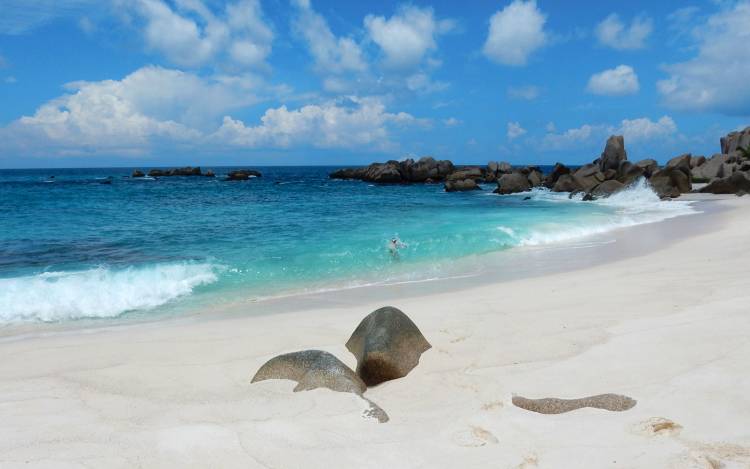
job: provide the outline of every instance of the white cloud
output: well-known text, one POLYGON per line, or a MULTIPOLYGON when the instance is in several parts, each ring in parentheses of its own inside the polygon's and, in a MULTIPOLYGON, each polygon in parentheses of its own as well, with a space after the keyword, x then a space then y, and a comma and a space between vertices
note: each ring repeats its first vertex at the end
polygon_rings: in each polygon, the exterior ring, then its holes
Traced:
POLYGON ((569 129, 561 133, 550 132, 543 138, 543 147, 550 149, 562 149, 575 147, 590 140, 592 136, 600 130, 600 126, 596 126, 585 124, 580 127, 569 129))
POLYGON ((315 61, 316 68, 320 71, 334 74, 349 71, 364 71, 367 67, 360 45, 351 38, 347 37, 337 38, 331 31, 324 17, 313 10, 309 0, 293 0, 292 3, 296 9, 296 14, 292 22, 293 30, 306 41, 311 54, 315 61))
POLYGON ((163 54, 168 60, 180 66, 195 67, 210 65, 215 61, 225 60, 236 66, 245 67, 266 68, 265 59, 270 54, 273 32, 263 19, 263 13, 259 0, 242 0, 227 5, 221 16, 215 14, 199 0, 189 0, 177 1, 175 10, 162 0, 139 0, 134 3, 128 3, 145 21, 143 35, 148 47, 163 54))
POLYGON ((553 133, 557 131, 557 130, 556 126, 554 122, 551 121, 546 124, 545 129, 548 133, 553 133))
POLYGON ((591 124, 585 124, 577 128, 572 128, 560 133, 548 130, 543 140, 543 147, 548 149, 557 150, 603 145, 607 136, 615 134, 624 136, 626 144, 636 144, 657 141, 663 142, 667 138, 676 134, 678 129, 676 124, 670 116, 664 116, 655 121, 645 117, 633 119, 624 119, 617 125, 591 124))
POLYGON ((239 78, 223 78, 205 79, 189 73, 157 67, 144 67, 119 80, 107 80, 96 82, 76 82, 65 85, 69 92, 40 106, 32 116, 24 116, 11 124, 11 135, 17 134, 28 138, 27 144, 77 148, 93 147, 101 149, 143 147, 156 140, 195 141, 225 113, 258 102, 252 91, 253 83, 239 78))
POLYGON ((462 124, 462 121, 454 117, 451 117, 443 120, 443 124, 447 127, 454 127, 459 125, 462 124))
POLYGON ((507 122, 507 136, 508 140, 512 140, 517 138, 527 133, 527 131, 521 126, 519 122, 507 122))
POLYGON ((610 133, 623 135, 627 141, 635 143, 652 140, 669 136, 677 132, 677 127, 673 119, 668 116, 663 116, 657 121, 652 121, 648 118, 626 119, 622 120, 620 126, 614 129, 610 129, 610 133))
POLYGON ((750 47, 744 46, 750 42, 750 2, 738 2, 730 7, 724 8, 709 17, 706 22, 695 29, 692 34, 696 39, 697 55, 688 61, 669 65, 665 67, 669 77, 657 83, 657 87, 667 106, 674 109, 707 112, 716 112, 732 115, 750 116, 750 88, 746 79, 750 74, 750 47))
POLYGON ((2 13, 0 17, 0 34, 17 35, 26 33, 49 22, 58 18, 73 18, 86 13, 91 13, 108 7, 108 3, 99 0, 3 0, 0 9, 2 13))
POLYGON ((512 86, 507 88, 507 93, 510 98, 530 101, 536 99, 542 93, 539 87, 532 85, 524 85, 515 87, 512 86))
POLYGON ((454 28, 454 22, 450 20, 437 20, 431 7, 421 8, 410 5, 400 7, 394 15, 387 19, 383 16, 367 15, 364 20, 364 25, 371 40, 380 47, 384 55, 384 63, 386 67, 397 69, 413 68, 419 66, 429 53, 437 49, 436 37, 446 33, 454 28))
POLYGON ((595 74, 590 77, 586 90, 593 94, 617 96, 634 94, 639 91, 639 83, 637 75, 632 67, 625 65, 619 65, 613 69, 609 69, 595 74))
POLYGON ((245 148, 262 148, 269 147, 286 148, 294 146, 311 146, 319 148, 359 148, 364 145, 368 145, 383 148, 390 144, 388 131, 389 127, 414 124, 421 125, 427 124, 407 113, 387 113, 384 103, 379 98, 362 98, 350 97, 346 103, 332 101, 318 105, 308 105, 296 110, 290 110, 285 106, 273 109, 268 109, 262 117, 260 125, 248 127, 241 121, 225 116, 222 126, 210 137, 216 141, 245 148))
POLYGON ((601 44, 619 50, 631 50, 644 48, 647 40, 653 29, 653 22, 651 18, 643 16, 638 16, 632 19, 629 27, 624 24, 616 13, 612 13, 599 23, 596 28, 595 33, 598 40, 601 44))
POLYGON ((8 84, 13 84, 17 83, 17 79, 13 76, 7 76, 4 81, 8 84))
POLYGON ((425 73, 416 73, 406 78, 406 87, 412 91, 422 93, 430 93, 444 90, 449 87, 449 83, 438 81, 434 81, 425 73))
POLYGON ((491 16, 488 36, 483 48, 483 53, 491 60, 501 64, 515 66, 522 66, 526 64, 530 55, 545 44, 547 40, 547 35, 544 30, 544 25, 546 21, 546 17, 538 8, 535 0, 526 1, 520 0, 514 0, 511 4, 491 16))

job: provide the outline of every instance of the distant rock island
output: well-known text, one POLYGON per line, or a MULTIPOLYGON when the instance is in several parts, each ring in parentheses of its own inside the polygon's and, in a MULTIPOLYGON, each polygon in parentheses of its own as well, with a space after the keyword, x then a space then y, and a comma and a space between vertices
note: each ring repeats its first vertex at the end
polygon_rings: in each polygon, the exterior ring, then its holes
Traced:
MULTIPOLYGON (((146 173, 137 168, 131 175, 132 178, 142 178, 147 176, 152 177, 175 177, 179 176, 184 177, 207 177, 211 178, 216 176, 213 170, 207 170, 204 174, 200 167, 196 167, 186 166, 188 167, 165 169, 152 169, 146 173)), ((251 169, 241 169, 228 172, 224 180, 236 181, 237 180, 247 180, 254 177, 261 177, 262 175, 259 171, 251 169)))
POLYGON ((480 190, 479 184, 497 182, 497 188, 493 191, 499 194, 510 194, 524 192, 536 187, 545 187, 555 192, 583 193, 585 201, 611 195, 628 186, 642 177, 646 178, 656 193, 662 198, 673 198, 693 190, 693 183, 706 184, 697 191, 707 193, 744 195, 750 191, 750 126, 743 130, 732 132, 720 139, 721 152, 708 158, 687 153, 672 158, 662 167, 653 159, 646 159, 635 162, 628 160, 624 138, 620 135, 610 136, 600 157, 589 163, 577 168, 570 168, 558 162, 549 173, 544 175, 538 166, 515 167, 506 162, 489 162, 486 167, 474 166, 458 166, 447 160, 437 160, 429 156, 418 159, 392 160, 382 163, 374 163, 366 167, 338 169, 330 174, 331 179, 352 179, 384 184, 435 183, 442 182, 446 192, 480 190))

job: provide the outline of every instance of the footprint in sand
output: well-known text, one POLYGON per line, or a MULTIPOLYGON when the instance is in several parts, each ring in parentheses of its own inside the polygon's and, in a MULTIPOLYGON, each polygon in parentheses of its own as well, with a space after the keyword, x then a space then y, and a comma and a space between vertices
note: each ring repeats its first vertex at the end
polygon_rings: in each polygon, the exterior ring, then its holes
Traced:
POLYGON ((530 399, 520 396, 513 396, 512 403, 517 407, 534 412, 545 414, 559 414, 568 412, 586 407, 598 408, 610 411, 623 411, 628 410, 635 406, 637 401, 627 396, 615 394, 602 394, 598 395, 575 399, 546 398, 540 399, 530 399))
POLYGON ((477 447, 484 446, 489 443, 495 444, 499 442, 496 436, 489 431, 481 427, 475 426, 470 426, 469 429, 459 432, 453 437, 453 441, 460 446, 467 447, 477 447))
POLYGON ((668 419, 660 417, 654 417, 636 424, 633 429, 635 433, 648 436, 655 436, 659 435, 668 436, 676 436, 680 433, 682 426, 668 419))

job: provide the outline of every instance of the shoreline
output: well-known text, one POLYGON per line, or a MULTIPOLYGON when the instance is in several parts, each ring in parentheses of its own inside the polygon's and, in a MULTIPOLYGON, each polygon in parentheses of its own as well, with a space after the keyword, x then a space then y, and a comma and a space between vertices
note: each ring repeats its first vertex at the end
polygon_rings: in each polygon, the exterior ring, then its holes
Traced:
MULTIPOLYGON (((225 303, 206 305, 179 305, 178 310, 152 314, 148 311, 129 312, 115 318, 87 318, 54 322, 31 322, 9 323, 0 326, 0 342, 59 333, 72 333, 153 323, 186 320, 210 320, 224 317, 270 315, 332 307, 355 306, 363 302, 376 303, 380 297, 395 301, 446 292, 457 294, 470 289, 514 280, 527 279, 588 268, 632 257, 646 255, 681 239, 702 234, 711 229, 709 222, 720 222, 722 213, 727 209, 716 204, 727 197, 707 194, 686 194, 675 200, 693 202, 696 213, 618 228, 601 234, 588 235, 570 240, 535 246, 515 246, 506 250, 454 259, 454 263, 473 264, 474 272, 459 271, 444 277, 350 286, 332 285, 321 290, 295 292, 262 298, 253 297, 233 299, 225 303), (586 256, 572 256, 572 249, 585 251, 586 256), (690 222, 699 216, 704 222, 699 226, 690 222)), ((191 301, 189 295, 181 301, 191 301)))
MULTIPOLYGON (((750 353, 745 272, 749 258, 744 241, 750 225, 750 205, 743 197, 719 200, 714 225, 692 223, 697 232, 643 255, 559 273, 480 286, 457 293, 446 291, 401 299, 396 303, 419 327, 432 346, 408 376, 368 389, 365 396, 387 411, 391 421, 382 425, 362 417, 363 405, 357 396, 320 389, 293 394, 291 381, 273 380, 250 384, 250 378, 262 363, 277 354, 306 349, 328 350, 351 367, 355 360, 343 344, 358 322, 376 307, 390 303, 388 298, 371 305, 362 297, 355 308, 345 302, 282 314, 210 316, 216 320, 191 317, 0 342, 0 435, 0 459, 5 467, 41 467, 51 465, 125 467, 332 467, 435 467, 564 467, 573 459, 579 467, 746 467, 750 462, 750 399, 750 379, 745 372, 750 353), (619 393, 637 400, 635 407, 621 413, 587 408, 560 415, 535 414, 512 405, 512 396, 578 398, 603 393, 619 393)), ((652 226, 669 226, 670 219, 652 226)))

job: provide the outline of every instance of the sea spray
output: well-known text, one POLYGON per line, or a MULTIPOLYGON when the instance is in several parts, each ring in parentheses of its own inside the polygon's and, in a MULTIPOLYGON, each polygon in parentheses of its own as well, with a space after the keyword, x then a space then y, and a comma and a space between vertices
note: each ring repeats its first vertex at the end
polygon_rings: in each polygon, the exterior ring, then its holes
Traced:
POLYGON ((0 279, 0 320, 8 322, 25 321, 55 321, 85 318, 111 318, 133 310, 148 310, 164 304, 174 299, 192 292, 195 287, 215 282, 217 278, 217 269, 209 264, 184 262, 113 270, 103 267, 83 271, 63 272, 47 272, 36 275, 6 279, 0 279))

